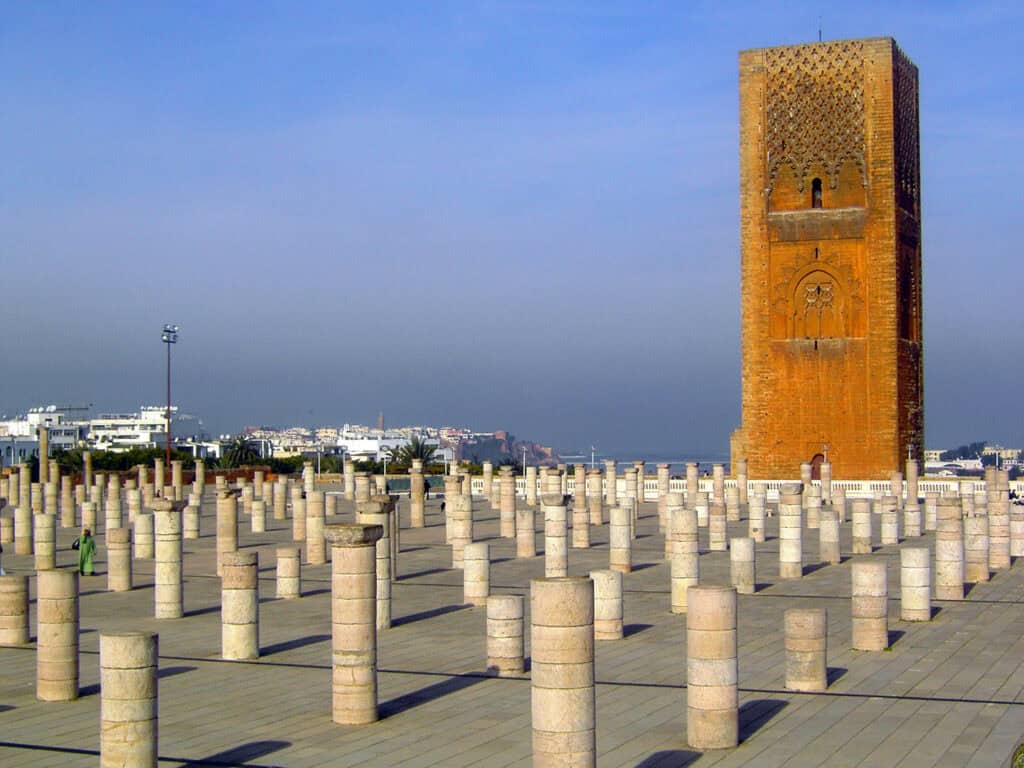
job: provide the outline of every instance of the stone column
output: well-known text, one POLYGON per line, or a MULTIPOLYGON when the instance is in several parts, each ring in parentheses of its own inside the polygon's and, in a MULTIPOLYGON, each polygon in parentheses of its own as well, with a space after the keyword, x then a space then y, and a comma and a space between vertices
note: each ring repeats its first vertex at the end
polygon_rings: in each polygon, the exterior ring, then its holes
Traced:
POLYGON ((137 471, 137 486, 143 493, 148 486, 151 493, 152 487, 149 478, 147 465, 139 465, 137 471))
POLYGON ((591 526, 600 526, 604 524, 603 507, 602 480, 601 470, 594 468, 587 471, 587 491, 588 497, 589 521, 591 526))
POLYGON ((517 534, 517 518, 515 488, 515 479, 512 466, 499 466, 499 480, 500 492, 499 517, 500 535, 505 538, 514 538, 517 534))
POLYGON ((354 499, 357 503, 369 500, 371 494, 370 481, 370 474, 366 472, 356 472, 354 479, 354 499))
POLYGON ((147 512, 143 512, 136 516, 134 524, 134 559, 154 559, 154 517, 152 513, 147 512))
POLYGON ((785 672, 785 686, 788 690, 812 692, 818 692, 827 690, 827 614, 825 608, 789 608, 784 613, 784 632, 786 657, 785 672))
POLYGON ((489 493, 493 480, 493 463, 490 461, 484 461, 482 464, 482 471, 483 489, 482 493, 485 498, 489 499, 489 493))
POLYGON ((546 495, 541 497, 541 509, 544 516, 545 532, 545 577, 550 578, 564 577, 568 575, 568 546, 567 509, 565 505, 565 497, 558 495, 546 495))
POLYGON ((847 502, 845 490, 840 487, 833 487, 831 493, 831 506, 836 511, 839 524, 841 525, 845 523, 847 518, 847 502))
POLYGON ((79 484, 74 487, 74 494, 76 507, 80 508, 81 504, 87 500, 87 495, 88 489, 85 485, 79 484))
POLYGON ((295 599, 301 597, 301 563, 300 559, 301 551, 299 547, 287 545, 288 546, 278 546, 276 550, 276 597, 282 599, 295 599))
POLYGON ((423 465, 422 460, 414 460, 410 472, 410 527, 415 528, 425 528, 425 480, 422 469, 423 465))
POLYGON ((980 515, 963 519, 964 539, 964 577, 966 582, 973 583, 985 582, 989 581, 989 518, 984 515, 980 515))
POLYGON ((666 517, 666 525, 664 535, 664 556, 666 560, 670 560, 674 551, 671 521, 672 515, 685 508, 685 501, 682 493, 670 493, 666 495, 664 500, 666 509, 665 513, 666 517))
POLYGON ((107 571, 107 591, 130 591, 132 587, 132 553, 131 532, 130 528, 119 528, 107 531, 106 542, 108 566, 107 571))
POLYGON ((730 566, 731 582, 738 594, 754 594, 756 586, 755 565, 755 554, 754 539, 746 537, 730 539, 730 566))
POLYGON ((20 506, 15 508, 14 513, 14 534, 15 554, 22 555, 29 555, 33 554, 33 516, 30 507, 26 506, 20 506))
POLYGON ((457 493, 447 501, 446 510, 451 517, 451 546, 452 568, 459 569, 463 568, 465 547, 473 542, 473 529, 472 498, 469 493, 457 493))
POLYGON ((0 544, 14 544, 14 522, 13 518, 0 516, 0 544))
POLYGON ((155 587, 154 591, 155 611, 155 618, 160 619, 182 618, 183 614, 183 574, 182 563, 181 512, 171 501, 162 499, 154 501, 155 545, 155 587))
POLYGON ((890 485, 890 495, 894 496, 897 500, 897 508, 901 510, 903 506, 904 490, 903 476, 901 472, 896 471, 891 474, 890 485))
POLYGON ((487 673, 502 677, 506 677, 522 675, 524 671, 524 599, 519 595, 489 595, 486 601, 487 615, 487 673))
POLYGON ((39 483, 44 486, 48 482, 49 466, 49 428, 40 425, 37 429, 39 457, 39 467, 38 471, 39 483))
POLYGON ((238 492, 226 489, 218 492, 216 503, 216 531, 217 575, 223 575, 222 568, 222 562, 225 554, 236 551, 238 547, 238 530, 236 496, 238 492))
POLYGON ((688 588, 699 585, 699 545, 696 512, 693 508, 680 508, 673 506, 669 520, 669 537, 671 541, 671 613, 686 613, 688 603, 687 598, 688 588))
POLYGON ((723 464, 713 464, 713 491, 712 502, 718 502, 724 504, 725 470, 723 464))
POLYGON ((807 492, 813 483, 813 466, 809 463, 805 462, 800 464, 801 482, 801 491, 802 497, 806 497, 807 492))
POLYGON ((697 502, 697 495, 699 491, 699 468, 697 463, 691 462, 686 463, 686 504, 688 508, 694 509, 697 502))
POLYGON ((631 562, 630 509, 624 506, 616 505, 610 508, 609 547, 609 566, 611 570, 628 573, 632 570, 631 562))
POLYGON ((708 527, 710 514, 708 496, 707 492, 698 492, 695 495, 694 508, 697 514, 698 527, 708 527))
POLYGON ((537 502, 537 467, 533 466, 527 466, 525 476, 525 501, 528 506, 535 506, 537 502))
POLYGON ((365 525, 380 525, 382 535, 377 540, 375 546, 376 600, 377 598, 376 627, 379 630, 391 628, 391 581, 396 564, 392 559, 391 518, 394 513, 394 503, 388 496, 376 495, 369 502, 357 505, 357 523, 365 525))
POLYGON ((255 498, 255 494, 253 486, 247 483, 240 486, 240 496, 243 514, 250 517, 252 513, 252 504, 255 498))
POLYGON ((971 491, 964 492, 964 484, 962 481, 960 500, 962 516, 965 517, 974 515, 974 501, 973 492, 971 491))
POLYGON ((190 505, 186 506, 183 512, 183 538, 187 540, 195 540, 200 538, 200 513, 199 506, 190 505))
POLYGON ((1011 565, 1010 542, 1010 520, 1008 491, 995 491, 990 494, 988 505, 989 535, 989 568, 994 571, 1008 569, 1011 565))
POLYGON ((899 539, 898 534, 898 501, 895 497, 887 495, 883 497, 881 504, 880 523, 880 532, 881 542, 882 546, 898 544, 899 539))
POLYGON ((586 466, 578 463, 573 465, 573 503, 574 509, 578 506, 581 510, 587 511, 587 503, 586 466))
POLYGON ((935 548, 935 598, 942 600, 962 600, 964 596, 964 547, 963 524, 959 502, 956 498, 941 498, 938 503, 935 548))
POLYGON ((837 564, 841 563, 840 544, 840 529, 837 512, 829 507, 822 509, 819 530, 819 556, 820 562, 830 564, 837 564))
POLYGON ((131 526, 134 522, 135 518, 139 515, 142 510, 142 495, 141 491, 137 489, 130 489, 126 491, 126 498, 128 514, 128 525, 131 526))
POLYGON ((888 646, 888 603, 886 561, 881 558, 866 557, 855 559, 852 563, 851 621, 852 631, 852 646, 853 650, 872 651, 885 650, 888 646))
POLYGON ((759 493, 755 493, 749 497, 748 510, 748 532, 750 537, 757 543, 763 543, 765 539, 765 496, 759 493))
POLYGON ((528 505, 515 509, 516 558, 527 558, 536 556, 536 525, 534 508, 528 505))
POLYGON ((293 541, 305 541, 306 537, 306 527, 307 521, 306 500, 302 487, 298 485, 292 487, 291 492, 292 522, 292 537, 293 541))
POLYGON ((931 585, 930 554, 927 546, 919 548, 904 548, 900 549, 901 563, 901 621, 931 621, 931 585))
POLYGON ((820 482, 821 497, 824 504, 831 504, 833 499, 832 484, 832 467, 831 463, 827 461, 823 461, 819 466, 820 482))
POLYGON ((482 542, 468 543, 463 551, 464 603, 476 606, 482 606, 487 604, 489 593, 490 561, 489 556, 489 544, 482 542))
POLYGON ((53 515, 45 514, 33 515, 35 568, 38 571, 56 568, 56 519, 53 515))
POLYGON ((44 500, 43 509, 44 513, 56 516, 58 512, 59 489, 57 483, 49 482, 43 486, 44 496, 44 500))
POLYGON ((171 473, 172 475, 171 484, 174 490, 174 500, 180 501, 184 499, 183 468, 183 462, 180 460, 172 460, 171 465, 171 473))
POLYGON ((594 632, 595 640, 618 640, 623 638, 623 618, 622 573, 618 571, 606 570, 590 571, 589 577, 594 583, 594 632))
POLYGON ((303 479, 303 488, 308 497, 308 493, 315 490, 316 476, 312 461, 305 461, 303 464, 303 469, 302 473, 303 479))
POLYGON ((62 528, 74 528, 76 525, 76 510, 73 492, 72 477, 66 475, 61 477, 60 492, 60 523, 62 528))
POLYGON ((605 498, 607 506, 610 507, 617 505, 617 487, 616 462, 612 460, 604 460, 605 474, 605 498))
POLYGON ((114 477, 111 477, 104 506, 105 518, 105 530, 108 531, 122 527, 122 512, 119 492, 119 488, 114 477))
POLYGON ((224 553, 222 564, 221 602, 222 644, 222 658, 230 660, 241 660, 259 658, 259 622, 258 553, 252 551, 224 553))
POLYGON ((710 503, 709 520, 709 551, 727 551, 727 522, 725 510, 723 503, 718 501, 714 501, 710 503))
POLYGON ((83 485, 87 487, 91 487, 93 483, 93 472, 91 451, 86 450, 82 452, 83 466, 83 485))
POLYGON ((196 492, 201 498, 205 489, 205 462, 201 459, 196 459, 194 463, 194 479, 193 484, 196 492))
POLYGON ((646 480, 645 461, 635 461, 633 464, 636 474, 637 491, 636 498, 639 505, 646 502, 646 493, 645 482, 646 480))
POLYGON ((26 575, 8 575, 0 576, 0 646, 25 645, 29 643, 28 580, 26 575))
POLYGON ((265 486, 265 470, 255 470, 254 473, 253 486, 255 498, 262 499, 264 498, 265 486))
POLYGON ((288 479, 283 476, 278 479, 274 494, 272 509, 273 520, 283 520, 287 519, 288 489, 288 479))
POLYGON ((17 505, 27 510, 31 511, 32 507, 31 498, 31 472, 28 464, 24 463, 19 465, 19 472, 18 503, 17 505))
POLYGON ((727 522, 736 522, 740 521, 740 509, 738 488, 731 486, 724 489, 725 499, 725 514, 727 522))
POLYGON ((566 767, 593 768, 596 764, 594 660, 594 583, 588 578, 531 579, 531 623, 533 763, 535 768, 566 767))
POLYGON ((853 555, 862 554, 870 554, 872 550, 872 521, 871 502, 866 499, 854 499, 852 503, 852 551, 853 555))
POLYGON ((252 533, 261 533, 266 531, 266 506, 264 500, 253 498, 251 505, 251 513, 250 524, 252 533))
POLYGON ((733 587, 704 585, 690 588, 688 596, 687 629, 687 743, 695 749, 723 749, 735 747, 738 743, 738 676, 737 653, 737 594, 733 587))
POLYGON ((163 459, 158 458, 154 460, 154 474, 153 483, 154 495, 158 496, 163 493, 165 480, 165 467, 163 459))
MULTIPOLYGON (((635 468, 626 466, 623 471, 624 483, 624 499, 630 499, 639 501, 637 486, 637 477, 635 468)), ((635 509, 635 505, 631 505, 631 509, 635 509)), ((635 523, 635 514, 634 521, 635 523)))
POLYGON ((748 485, 749 481, 748 472, 748 464, 747 459, 743 458, 736 461, 735 473, 740 505, 745 505, 749 503, 748 485))
POLYGON ((806 522, 808 530, 815 530, 819 529, 822 504, 821 491, 819 487, 813 485, 808 488, 804 498, 805 499, 807 516, 806 522))
POLYGON ((100 703, 101 717, 100 740, 100 768, 156 768, 158 760, 158 724, 157 683, 159 658, 157 634, 148 632, 117 632, 100 634, 100 703))
POLYGON ((44 508, 42 487, 38 482, 30 484, 30 507, 34 514, 40 514, 44 512, 44 508))
POLYGON ((37 572, 37 668, 36 691, 37 698, 43 701, 68 701, 77 699, 79 694, 79 582, 77 570, 49 570, 37 572))
POLYGON ((307 493, 305 504, 305 516, 306 522, 305 535, 307 562, 312 565, 318 565, 327 563, 327 555, 324 534, 326 519, 324 492, 315 490, 307 493))
POLYGON ((590 538, 589 515, 586 503, 585 490, 585 482, 577 476, 574 479, 574 487, 579 490, 573 500, 572 517, 572 548, 590 548, 590 538))
POLYGON ((378 718, 377 703, 376 543, 384 533, 380 525, 328 525, 324 534, 331 545, 332 559, 332 718, 334 722, 347 725, 360 725, 376 722, 378 718))
POLYGON ((779 580, 802 578, 802 545, 801 532, 802 498, 800 485, 786 484, 781 487, 779 506, 779 580))

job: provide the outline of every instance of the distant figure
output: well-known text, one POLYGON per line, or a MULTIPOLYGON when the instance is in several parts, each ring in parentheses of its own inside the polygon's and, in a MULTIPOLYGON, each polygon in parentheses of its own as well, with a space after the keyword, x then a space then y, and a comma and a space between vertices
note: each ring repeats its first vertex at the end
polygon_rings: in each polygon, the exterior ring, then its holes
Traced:
POLYGON ((94 575, 93 558, 95 553, 96 545, 94 539, 92 538, 90 529, 86 528, 80 537, 73 542, 72 549, 78 550, 79 556, 79 571, 81 575, 94 575))

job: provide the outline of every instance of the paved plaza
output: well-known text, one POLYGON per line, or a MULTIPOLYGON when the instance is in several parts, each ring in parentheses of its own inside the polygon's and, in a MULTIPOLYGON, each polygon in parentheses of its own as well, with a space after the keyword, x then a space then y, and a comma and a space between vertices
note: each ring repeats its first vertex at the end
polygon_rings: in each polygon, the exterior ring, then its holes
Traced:
MULTIPOLYGON (((98 575, 81 578, 81 698, 64 704, 36 701, 34 646, 0 648, 0 767, 98 765, 100 706, 98 652, 100 632, 135 629, 159 632, 159 753, 161 766, 525 766, 531 763, 530 672, 517 679, 485 675, 485 609, 463 606, 462 572, 453 570, 438 500, 428 501, 426 529, 402 528, 397 582, 393 585, 393 628, 379 632, 379 723, 356 728, 331 722, 330 565, 303 566, 303 598, 275 600, 275 547, 291 542, 291 521, 268 520, 266 533, 251 534, 247 516, 239 514, 239 547, 259 553, 261 658, 252 662, 221 660, 220 583, 215 570, 214 495, 211 487, 203 500, 201 539, 185 541, 185 618, 172 620, 153 619, 153 560, 134 560, 135 588, 128 592, 106 592, 105 538, 99 535, 98 575)), ((899 621, 899 546, 875 547, 888 564, 890 649, 883 652, 850 651, 850 522, 842 525, 842 565, 817 566, 818 532, 804 529, 804 577, 778 582, 778 516, 767 520, 768 541, 756 546, 758 591, 739 597, 740 747, 702 754, 686 746, 686 616, 669 614, 669 570, 654 503, 643 504, 632 557, 635 571, 624 576, 626 638, 598 643, 596 654, 598 764, 609 767, 734 766, 1005 766, 1024 733, 1024 564, 973 587, 963 602, 934 601, 931 623, 899 621), (825 693, 797 694, 784 689, 783 611, 791 607, 827 608, 829 688, 825 693)), ((529 595, 529 580, 544 575, 544 556, 516 560, 514 539, 500 539, 497 510, 474 498, 474 539, 491 544, 491 592, 529 595)), ((608 525, 592 528, 592 548, 570 550, 570 575, 608 567, 608 525)), ((729 552, 708 552, 708 528, 700 529, 703 583, 729 584, 729 552)), ((32 573, 32 557, 14 555, 6 545, 2 562, 9 573, 32 573)), ((72 567, 74 529, 58 535, 58 566, 72 567)), ((353 504, 341 500, 336 522, 352 522, 353 504)), ((729 524, 729 536, 747 536, 746 520, 729 524)), ((408 526, 408 498, 399 500, 403 526, 408 526)), ((32 578, 31 628, 35 635, 35 583, 32 578)), ((931 546, 934 533, 909 542, 931 546)))

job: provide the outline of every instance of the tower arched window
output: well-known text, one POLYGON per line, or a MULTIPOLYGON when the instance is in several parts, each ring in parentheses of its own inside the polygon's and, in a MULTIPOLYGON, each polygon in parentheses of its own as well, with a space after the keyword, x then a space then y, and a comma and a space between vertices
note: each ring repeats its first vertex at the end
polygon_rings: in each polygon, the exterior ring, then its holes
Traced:
POLYGON ((822 208, 822 182, 820 178, 814 178, 811 187, 811 204, 812 208, 822 208))

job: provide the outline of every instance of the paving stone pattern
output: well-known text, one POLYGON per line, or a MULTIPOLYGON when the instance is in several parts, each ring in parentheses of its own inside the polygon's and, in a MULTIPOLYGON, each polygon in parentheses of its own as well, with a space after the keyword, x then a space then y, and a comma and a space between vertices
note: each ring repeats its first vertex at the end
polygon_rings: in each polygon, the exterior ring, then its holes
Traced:
MULTIPOLYGON (((291 543, 291 521, 267 520, 268 531, 253 535, 247 517, 239 515, 239 547, 260 552, 260 659, 249 661, 221 660, 220 584, 215 567, 215 506, 212 486, 202 503, 202 538, 185 542, 185 617, 172 620, 153 619, 153 560, 135 560, 132 591, 106 592, 106 544, 98 537, 97 575, 81 579, 81 699, 51 704, 35 700, 36 581, 32 556, 3 553, 8 572, 30 574, 32 645, 0 649, 0 764, 5 768, 47 765, 96 766, 99 746, 99 633, 134 630, 159 632, 159 753, 161 766, 528 766, 531 760, 530 675, 497 678, 486 675, 486 610, 463 605, 462 572, 453 570, 437 499, 428 501, 425 529, 402 528, 399 579, 392 588, 394 627, 379 632, 379 723, 349 728, 331 723, 330 565, 303 565, 301 600, 275 599, 275 547, 291 543)), ((777 582, 778 515, 766 520, 768 540, 757 546, 758 591, 739 597, 740 747, 700 753, 686 746, 686 616, 670 614, 669 570, 654 503, 643 504, 633 552, 634 572, 624 575, 625 638, 597 643, 597 757, 599 766, 943 766, 1003 766, 1024 734, 1024 564, 973 587, 964 602, 932 601, 937 614, 930 623, 899 621, 899 546, 875 548, 888 561, 890 650, 876 653, 850 651, 850 522, 841 527, 842 564, 816 567, 818 532, 803 530, 804 577, 777 582), (785 691, 784 611, 789 607, 827 608, 829 689, 821 694, 785 691)), ((529 579, 544 576, 542 521, 538 521, 538 557, 515 559, 515 540, 498 538, 498 511, 474 498, 474 537, 490 544, 492 593, 528 595, 529 579)), ((568 552, 571 576, 608 568, 608 525, 591 530, 592 548, 568 552)), ((708 552, 708 528, 700 528, 702 583, 729 584, 729 552, 708 552)), ((73 567, 72 529, 58 530, 58 567, 73 567)), ((352 522, 353 504, 342 500, 332 522, 352 522)), ((746 519, 729 525, 728 537, 748 535, 746 519)), ((933 533, 901 544, 933 547, 933 533)), ((409 499, 400 500, 402 525, 408 525, 409 499)))

